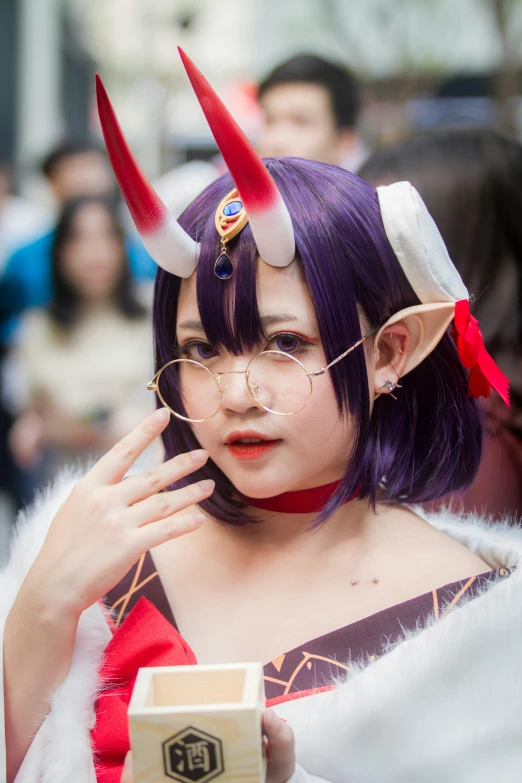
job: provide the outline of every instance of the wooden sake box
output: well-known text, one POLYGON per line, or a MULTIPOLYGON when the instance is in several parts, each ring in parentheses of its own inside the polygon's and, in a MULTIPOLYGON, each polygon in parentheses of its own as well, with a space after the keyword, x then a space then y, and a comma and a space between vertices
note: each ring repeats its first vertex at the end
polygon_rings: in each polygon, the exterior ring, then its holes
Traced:
POLYGON ((264 783, 266 766, 263 751, 261 718, 265 702, 262 664, 214 665, 144 668, 139 670, 128 711, 131 744, 133 759, 134 783, 205 783, 215 779, 220 783, 264 783))

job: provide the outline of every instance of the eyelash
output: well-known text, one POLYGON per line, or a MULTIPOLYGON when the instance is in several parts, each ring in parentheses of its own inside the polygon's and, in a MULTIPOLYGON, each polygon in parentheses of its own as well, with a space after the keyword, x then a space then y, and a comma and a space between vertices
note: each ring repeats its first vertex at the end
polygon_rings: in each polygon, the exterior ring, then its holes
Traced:
MULTIPOLYGON (((283 337, 287 337, 297 340, 297 345, 293 351, 287 351, 288 354, 296 354, 300 349, 314 345, 314 342, 310 341, 295 333, 287 332, 281 332, 270 337, 262 350, 269 350, 269 345, 279 338, 283 337)), ((191 358, 188 354, 189 349, 194 347, 205 346, 212 347, 208 342, 201 340, 191 340, 183 345, 174 347, 174 359, 187 358, 191 358)), ((217 356, 211 356, 206 359, 209 361, 217 356)), ((277 351, 282 349, 275 348, 277 351)))

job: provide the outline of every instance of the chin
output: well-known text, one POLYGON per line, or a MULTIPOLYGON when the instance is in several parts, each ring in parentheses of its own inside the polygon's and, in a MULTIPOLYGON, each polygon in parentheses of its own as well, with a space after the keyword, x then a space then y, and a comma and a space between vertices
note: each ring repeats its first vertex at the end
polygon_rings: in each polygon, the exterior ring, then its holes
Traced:
POLYGON ((274 466, 268 466, 264 469, 258 465, 247 468, 219 465, 221 469, 232 483, 239 493, 252 498, 262 499, 276 496, 295 489, 299 478, 289 475, 283 476, 280 469, 276 470, 274 466))

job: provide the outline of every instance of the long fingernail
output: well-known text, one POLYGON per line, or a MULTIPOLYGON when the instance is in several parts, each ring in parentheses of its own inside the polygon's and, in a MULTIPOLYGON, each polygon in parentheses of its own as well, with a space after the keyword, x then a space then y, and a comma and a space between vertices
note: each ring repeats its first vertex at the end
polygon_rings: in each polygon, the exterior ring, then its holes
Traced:
POLYGON ((189 457, 196 463, 201 463, 207 460, 209 455, 207 451, 202 449, 190 452, 189 457))
POLYGON ((215 482, 212 480, 204 480, 198 483, 198 488, 204 492, 209 492, 213 490, 215 486, 215 482))
POLYGON ((170 412, 168 408, 162 407, 157 410, 153 415, 155 420, 159 423, 164 423, 170 419, 170 412))

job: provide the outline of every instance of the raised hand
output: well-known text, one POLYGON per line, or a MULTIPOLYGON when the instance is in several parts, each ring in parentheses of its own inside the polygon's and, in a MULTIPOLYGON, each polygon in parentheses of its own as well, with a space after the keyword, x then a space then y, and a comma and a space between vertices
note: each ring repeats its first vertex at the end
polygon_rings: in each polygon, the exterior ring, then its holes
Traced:
POLYGON ((214 488, 214 481, 206 480, 175 491, 160 492, 173 482, 202 467, 208 458, 208 452, 200 450, 180 455, 144 473, 122 480, 137 458, 165 428, 169 420, 168 409, 160 409, 146 419, 133 431, 116 445, 78 482, 52 522, 44 544, 26 580, 45 592, 48 599, 56 601, 66 609, 78 615, 108 592, 128 571, 144 552, 169 540, 195 530, 204 522, 205 517, 193 506, 209 496, 214 488))
POLYGON ((163 430, 169 421, 169 411, 163 409, 150 416, 106 454, 75 487, 54 518, 42 548, 25 579, 5 623, 4 638, 4 706, 6 721, 6 762, 8 783, 14 780, 35 734, 49 709, 48 695, 54 691, 66 676, 72 659, 78 622, 81 613, 107 593, 128 571, 144 552, 166 541, 197 529, 205 518, 192 506, 212 494, 214 482, 204 481, 179 490, 161 493, 171 483, 202 467, 208 458, 207 452, 199 451, 183 454, 145 473, 121 481, 137 458, 163 430))

